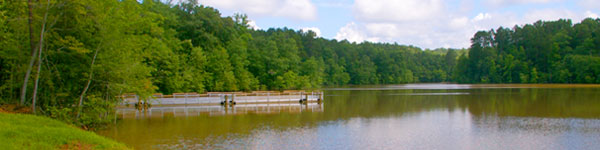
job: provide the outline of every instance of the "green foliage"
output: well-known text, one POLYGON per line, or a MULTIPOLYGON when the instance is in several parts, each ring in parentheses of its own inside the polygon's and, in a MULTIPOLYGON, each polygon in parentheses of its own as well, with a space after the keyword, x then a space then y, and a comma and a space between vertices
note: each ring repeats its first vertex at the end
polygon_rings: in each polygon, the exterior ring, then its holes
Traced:
POLYGON ((99 128, 108 123, 115 121, 114 115, 116 114, 112 113, 108 113, 110 112, 114 112, 113 110, 115 106, 114 103, 112 103, 104 99, 97 97, 93 95, 91 95, 87 97, 87 101, 83 107, 83 112, 79 120, 77 121, 81 124, 84 125, 88 128, 99 128))
POLYGON ((516 26, 511 29, 501 27, 495 30, 477 32, 472 39, 473 44, 470 49, 468 57, 461 57, 457 66, 457 72, 454 77, 456 81, 463 83, 576 83, 600 83, 597 79, 599 74, 598 69, 598 59, 600 59, 600 49, 597 45, 600 41, 600 19, 594 19, 588 18, 577 24, 573 25, 570 20, 544 21, 540 21, 522 26, 516 26))
POLYGON ((573 70, 569 72, 576 72, 573 74, 565 73, 567 76, 571 74, 570 78, 567 78, 567 79, 577 83, 600 83, 600 57, 590 56, 572 55, 568 55, 565 59, 566 64, 568 64, 566 68, 568 68, 568 70, 573 70))
POLYGON ((49 115, 49 117, 65 122, 69 122, 70 123, 74 122, 74 121, 71 115, 72 114, 74 113, 73 109, 69 108, 59 108, 51 106, 49 106, 46 110, 48 111, 49 115))

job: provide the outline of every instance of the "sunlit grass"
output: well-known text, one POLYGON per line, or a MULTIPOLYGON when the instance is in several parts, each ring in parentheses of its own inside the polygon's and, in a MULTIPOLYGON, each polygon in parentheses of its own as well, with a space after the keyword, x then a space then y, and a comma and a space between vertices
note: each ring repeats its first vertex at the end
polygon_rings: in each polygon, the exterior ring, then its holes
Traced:
POLYGON ((45 117, 22 114, 12 114, 0 113, 0 149, 81 149, 130 149, 123 144, 98 135, 92 132, 82 130, 59 121, 45 117))

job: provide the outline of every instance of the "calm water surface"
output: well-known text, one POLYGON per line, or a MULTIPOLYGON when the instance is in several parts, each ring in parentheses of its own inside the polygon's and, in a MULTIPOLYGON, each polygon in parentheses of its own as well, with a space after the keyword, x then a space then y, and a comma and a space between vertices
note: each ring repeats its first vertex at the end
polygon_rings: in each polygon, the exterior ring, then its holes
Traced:
POLYGON ((228 113, 232 110, 225 110, 219 114, 198 112, 195 116, 181 116, 176 112, 169 114, 162 113, 160 117, 142 117, 124 118, 111 127, 98 133, 129 145, 137 149, 596 149, 600 149, 600 85, 465 85, 443 84, 411 84, 405 85, 362 86, 325 89, 325 101, 321 104, 260 107, 253 111, 246 107, 244 113, 228 113), (260 110, 276 110, 268 113, 260 110))

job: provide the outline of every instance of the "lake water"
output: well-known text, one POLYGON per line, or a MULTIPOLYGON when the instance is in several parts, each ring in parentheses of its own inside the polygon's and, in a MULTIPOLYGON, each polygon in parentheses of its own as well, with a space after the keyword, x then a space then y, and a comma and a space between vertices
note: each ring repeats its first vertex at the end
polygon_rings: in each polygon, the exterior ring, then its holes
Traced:
POLYGON ((600 85, 466 85, 444 84, 410 84, 404 85, 361 86, 324 89, 325 94, 323 103, 255 106, 211 110, 218 113, 196 111, 191 115, 176 115, 181 113, 176 112, 147 117, 126 117, 107 129, 98 131, 99 134, 112 138, 138 149, 304 149, 539 149, 600 149, 600 85))

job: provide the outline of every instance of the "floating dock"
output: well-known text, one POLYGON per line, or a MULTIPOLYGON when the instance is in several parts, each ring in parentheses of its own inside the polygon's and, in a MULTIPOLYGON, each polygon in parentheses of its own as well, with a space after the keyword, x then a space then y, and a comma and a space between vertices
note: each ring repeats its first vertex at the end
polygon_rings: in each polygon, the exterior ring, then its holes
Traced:
POLYGON ((250 93, 246 92, 209 92, 205 94, 191 93, 173 93, 172 95, 154 94, 151 97, 147 98, 145 102, 140 100, 139 96, 132 94, 125 94, 120 96, 123 100, 120 106, 126 106, 140 104, 151 104, 152 106, 163 105, 220 105, 243 104, 265 104, 270 103, 309 102, 320 102, 323 98, 323 92, 319 91, 312 91, 308 92, 304 91, 285 91, 281 92, 275 91, 255 91, 250 93))

